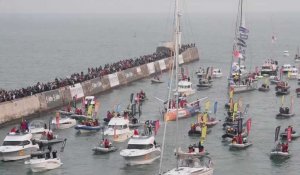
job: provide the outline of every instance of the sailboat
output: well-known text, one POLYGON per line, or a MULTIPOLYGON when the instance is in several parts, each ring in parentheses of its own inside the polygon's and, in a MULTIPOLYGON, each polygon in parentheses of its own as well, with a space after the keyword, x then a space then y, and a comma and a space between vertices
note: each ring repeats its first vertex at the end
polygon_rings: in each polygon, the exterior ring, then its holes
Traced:
POLYGON ((229 88, 233 88, 235 93, 239 93, 251 91, 256 89, 256 82, 252 79, 254 78, 249 77, 246 75, 243 63, 245 62, 246 58, 246 46, 247 48, 246 40, 248 39, 248 35, 249 31, 245 26, 245 22, 243 12, 243 0, 239 0, 239 8, 237 17, 235 33, 235 37, 233 47, 232 63, 231 66, 229 78, 229 88))
POLYGON ((294 60, 296 62, 300 62, 300 56, 299 51, 299 47, 298 45, 297 52, 295 55, 294 60))
MULTIPOLYGON (((189 175, 212 175, 213 173, 213 168, 212 168, 210 163, 205 165, 203 165, 199 158, 193 157, 185 157, 181 159, 179 159, 178 154, 178 146, 176 146, 176 151, 177 159, 176 161, 177 163, 175 168, 163 174, 168 175, 178 175, 182 174, 189 175)), ((175 16, 175 55, 174 53, 175 59, 175 66, 176 74, 175 72, 176 78, 175 82, 176 88, 175 96, 176 98, 176 109, 175 107, 176 115, 177 128, 176 131, 176 145, 178 144, 178 129, 179 109, 178 110, 179 106, 178 100, 179 102, 178 83, 178 66, 179 46, 180 28, 180 17, 181 15, 179 9, 179 0, 176 0, 176 6, 175 4, 176 9, 175 16)), ((161 170, 162 166, 162 158, 161 160, 159 174, 162 174, 161 170)), ((164 135, 163 144, 164 146, 164 144, 166 129, 165 130, 164 131, 164 135)), ((170 98, 170 92, 169 90, 169 100, 170 98)), ((162 151, 162 156, 163 154, 163 149, 162 151)), ((172 83, 172 79, 171 77, 171 81, 172 83)), ((166 123, 165 125, 165 129, 166 127, 166 123)), ((211 162, 210 160, 209 158, 209 162, 211 162)))

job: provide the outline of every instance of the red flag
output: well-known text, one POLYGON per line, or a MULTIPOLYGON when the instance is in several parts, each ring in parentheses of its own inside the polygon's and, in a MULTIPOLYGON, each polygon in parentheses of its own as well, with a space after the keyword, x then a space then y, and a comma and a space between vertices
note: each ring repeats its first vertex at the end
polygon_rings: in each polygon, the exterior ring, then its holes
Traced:
POLYGON ((288 142, 291 142, 291 136, 292 128, 290 127, 288 127, 287 132, 287 138, 288 142))
POLYGON ((251 127, 252 121, 250 117, 247 121, 247 134, 249 135, 251 127))
POLYGON ((59 128, 60 114, 58 111, 56 114, 56 127, 59 128))
POLYGON ((237 50, 236 50, 232 52, 234 53, 233 54, 235 58, 243 58, 242 54, 237 50))

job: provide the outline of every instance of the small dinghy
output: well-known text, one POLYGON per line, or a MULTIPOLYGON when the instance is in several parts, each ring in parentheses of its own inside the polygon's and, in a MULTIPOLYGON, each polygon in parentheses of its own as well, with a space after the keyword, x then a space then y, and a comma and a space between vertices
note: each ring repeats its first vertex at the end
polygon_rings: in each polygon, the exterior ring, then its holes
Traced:
MULTIPOLYGON (((275 147, 271 150, 270 155, 271 160, 273 158, 289 158, 291 154, 290 153, 288 150, 288 141, 285 145, 283 142, 281 143, 278 141, 280 129, 280 126, 277 126, 275 130, 275 147)), ((285 133, 289 133, 290 134, 292 130, 291 128, 287 128, 285 133)), ((290 137, 289 139, 291 139, 290 137)))
POLYGON ((276 76, 270 76, 270 83, 273 84, 279 84, 277 83, 281 82, 280 78, 276 76))
POLYGON ((188 152, 184 152, 179 146, 177 153, 175 148, 175 154, 179 156, 179 158, 183 158, 192 157, 201 157, 207 155, 209 155, 209 153, 205 150, 203 146, 200 147, 200 151, 199 152, 199 147, 198 147, 194 144, 195 145, 190 145, 188 149, 189 149, 188 152))
POLYGON ((95 125, 91 126, 93 125, 80 124, 78 125, 77 126, 76 124, 75 129, 81 133, 92 132, 97 132, 101 130, 99 129, 103 128, 99 125, 95 125))
MULTIPOLYGON (((200 126, 203 126, 199 123, 194 123, 196 124, 192 124, 190 130, 188 132, 188 136, 195 137, 200 137, 202 134, 202 127, 200 126)), ((211 131, 211 129, 207 129, 206 132, 208 135, 211 131)))
POLYGON ((163 81, 158 78, 152 78, 151 81, 151 83, 155 84, 158 83, 163 83, 165 81, 163 81))
POLYGON ((252 142, 248 142, 244 143, 240 143, 242 144, 236 143, 230 143, 229 145, 230 149, 244 149, 252 145, 252 142))
POLYGON ((290 131, 290 136, 291 140, 294 139, 298 139, 296 138, 300 137, 300 134, 295 131, 294 131, 292 126, 288 126, 284 131, 285 132, 280 133, 280 135, 281 139, 286 140, 288 136, 288 132, 289 128, 290 130, 289 133, 290 131))
POLYGON ((102 139, 104 140, 100 142, 98 146, 96 146, 91 150, 93 150, 95 154, 103 154, 113 152, 117 150, 118 150, 118 148, 112 145, 112 143, 107 139, 102 139))
POLYGON ((258 90, 264 92, 268 92, 270 89, 269 85, 265 84, 262 84, 262 86, 258 88, 258 90))
POLYGON ((198 88, 201 89, 207 89, 212 87, 212 83, 208 81, 210 80, 207 79, 199 79, 199 83, 197 85, 198 88))
POLYGON ((283 107, 284 105, 284 96, 282 96, 281 105, 280 109, 279 107, 279 112, 276 116, 276 118, 289 118, 295 115, 295 113, 293 111, 293 97, 291 97, 291 104, 290 108, 288 107, 283 107))

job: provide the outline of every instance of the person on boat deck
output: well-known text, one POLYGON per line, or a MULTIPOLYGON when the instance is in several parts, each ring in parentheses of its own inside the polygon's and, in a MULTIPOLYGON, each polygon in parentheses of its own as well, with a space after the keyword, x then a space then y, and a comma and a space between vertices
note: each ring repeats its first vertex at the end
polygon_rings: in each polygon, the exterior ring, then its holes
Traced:
POLYGON ((98 119, 95 119, 94 124, 94 126, 99 126, 99 124, 98 119))
POLYGON ((189 151, 187 152, 191 153, 194 152, 194 147, 191 145, 189 145, 188 149, 189 151))
POLYGON ((198 146, 199 152, 203 152, 204 150, 204 146, 201 145, 201 141, 199 141, 198 146))
POLYGON ((237 143, 237 137, 235 135, 232 139, 232 143, 235 144, 237 143))
POLYGON ((243 139, 241 135, 239 134, 237 139, 238 143, 238 144, 242 144, 243 143, 243 139))
POLYGON ((282 144, 282 152, 288 152, 288 143, 284 144, 283 142, 282 144))
POLYGON ((71 108, 70 103, 67 107, 67 112, 70 112, 71 110, 71 108))
POLYGON ((137 136, 139 135, 139 133, 138 129, 134 129, 134 135, 137 136))
POLYGON ((21 132, 24 132, 28 131, 28 124, 26 120, 22 120, 21 125, 21 132))
POLYGON ((191 131, 194 132, 196 131, 196 126, 193 122, 191 125, 191 131))
POLYGON ((15 127, 14 127, 9 131, 12 133, 16 133, 17 132, 17 128, 15 127))
POLYGON ((108 139, 105 139, 104 142, 104 146, 105 148, 109 148, 109 146, 110 144, 108 139))
POLYGON ((281 107, 280 106, 279 111, 281 114, 285 113, 285 111, 283 107, 281 107))
POLYGON ((289 108, 287 106, 285 109, 285 114, 289 114, 289 108))
POLYGON ((47 134, 47 140, 53 140, 54 138, 53 133, 50 131, 48 131, 47 134))

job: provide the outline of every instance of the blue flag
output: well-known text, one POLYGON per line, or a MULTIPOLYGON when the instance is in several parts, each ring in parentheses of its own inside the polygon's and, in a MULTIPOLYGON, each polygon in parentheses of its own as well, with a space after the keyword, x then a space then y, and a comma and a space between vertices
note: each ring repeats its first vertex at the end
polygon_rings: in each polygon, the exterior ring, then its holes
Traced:
POLYGON ((217 110, 217 106, 218 102, 216 101, 214 104, 214 114, 216 114, 217 110))

